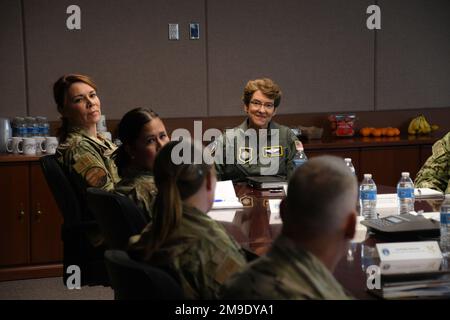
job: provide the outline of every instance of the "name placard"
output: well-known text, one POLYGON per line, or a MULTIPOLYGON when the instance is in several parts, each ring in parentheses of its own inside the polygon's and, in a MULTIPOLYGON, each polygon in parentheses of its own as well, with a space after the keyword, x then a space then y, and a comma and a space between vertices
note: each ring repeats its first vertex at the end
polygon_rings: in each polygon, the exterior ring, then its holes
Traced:
POLYGON ((375 244, 381 261, 404 261, 409 260, 432 259, 442 259, 442 254, 437 241, 422 241, 418 242, 405 242, 389 243, 385 243, 375 244))

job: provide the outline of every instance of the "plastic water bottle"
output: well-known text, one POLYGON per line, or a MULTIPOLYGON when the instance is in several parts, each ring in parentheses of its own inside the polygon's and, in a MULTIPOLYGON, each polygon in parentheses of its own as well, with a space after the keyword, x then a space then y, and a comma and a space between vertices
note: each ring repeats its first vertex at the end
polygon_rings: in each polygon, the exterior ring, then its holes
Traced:
POLYGON ((397 194, 399 206, 399 214, 405 214, 410 212, 414 210, 414 184, 410 176, 409 172, 402 172, 401 177, 397 185, 397 194))
POLYGON ((354 167, 352 163, 352 159, 350 158, 345 158, 344 160, 346 165, 351 171, 355 176, 356 174, 356 172, 354 167))
POLYGON ((376 219, 377 217, 376 209, 377 197, 377 188, 375 183, 372 178, 372 174, 364 174, 364 178, 360 186, 360 207, 361 215, 366 219, 376 219))
POLYGON ((26 117, 25 120, 27 129, 27 133, 26 136, 29 137, 34 137, 38 135, 38 126, 35 118, 33 117, 26 117))
POLYGON ((444 201, 441 206, 440 213, 440 245, 442 253, 446 257, 450 257, 450 194, 446 194, 444 201))
POLYGON ((302 142, 298 141, 295 142, 296 148, 296 153, 293 159, 294 168, 297 168, 304 164, 308 159, 304 151, 304 148, 302 142))
POLYGON ((36 117, 36 121, 38 126, 38 136, 40 136, 44 137, 49 136, 49 124, 46 117, 38 116, 40 117, 36 117))
POLYGON ((27 126, 23 117, 16 117, 14 121, 15 122, 16 130, 17 130, 16 133, 18 137, 26 137, 27 135, 27 126))

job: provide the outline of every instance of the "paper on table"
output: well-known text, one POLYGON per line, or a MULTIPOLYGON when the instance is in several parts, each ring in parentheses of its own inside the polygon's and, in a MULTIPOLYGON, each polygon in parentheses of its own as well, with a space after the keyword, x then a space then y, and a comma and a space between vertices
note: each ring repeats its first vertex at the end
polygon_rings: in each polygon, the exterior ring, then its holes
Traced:
MULTIPOLYGON (((431 219, 436 221, 440 221, 440 212, 425 212, 421 215, 424 217, 428 219, 431 219)), ((413 211, 409 212, 414 215, 417 215, 417 212, 413 211)))
POLYGON ((361 222, 364 218, 361 216, 357 216, 357 222, 355 235, 351 242, 358 243, 364 242, 366 238, 367 231, 367 227, 361 224, 361 222))
POLYGON ((415 197, 418 198, 441 198, 443 197, 443 193, 439 191, 428 188, 416 188, 414 192, 415 197))
POLYGON ((379 218, 382 218, 387 216, 394 215, 398 214, 398 203, 397 194, 393 193, 389 194, 378 194, 377 197, 377 201, 376 210, 378 214, 379 212, 379 218))
POLYGON ((216 183, 215 195, 214 199, 213 209, 224 209, 237 208, 241 208, 244 206, 239 201, 236 195, 233 184, 231 180, 225 181, 220 181, 216 183))
POLYGON ((236 210, 211 210, 206 214, 214 220, 219 221, 229 222, 233 222, 233 221, 235 217, 236 210))

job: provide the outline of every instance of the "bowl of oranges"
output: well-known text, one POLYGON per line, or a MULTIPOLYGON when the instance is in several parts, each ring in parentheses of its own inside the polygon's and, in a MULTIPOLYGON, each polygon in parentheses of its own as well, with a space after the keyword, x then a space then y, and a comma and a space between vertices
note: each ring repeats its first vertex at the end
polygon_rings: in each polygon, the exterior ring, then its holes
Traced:
POLYGON ((361 136, 366 137, 371 137, 369 136, 376 137, 392 137, 399 136, 401 131, 397 128, 389 127, 378 128, 370 127, 363 127, 365 128, 361 128, 359 132, 361 136))

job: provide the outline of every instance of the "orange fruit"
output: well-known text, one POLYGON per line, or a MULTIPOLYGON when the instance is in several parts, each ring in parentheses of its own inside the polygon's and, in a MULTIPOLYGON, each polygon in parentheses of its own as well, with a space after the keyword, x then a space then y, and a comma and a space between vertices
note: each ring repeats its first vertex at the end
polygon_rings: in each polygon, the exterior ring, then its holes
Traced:
POLYGON ((387 136, 388 134, 388 132, 389 128, 380 128, 381 132, 382 137, 383 136, 387 136))
POLYGON ((398 136, 400 135, 400 130, 398 128, 394 128, 395 132, 395 135, 398 136))
POLYGON ((388 128, 386 131, 386 135, 390 137, 392 137, 396 135, 396 130, 393 128, 388 128))
POLYGON ((371 132, 371 129, 367 127, 365 127, 360 130, 360 134, 365 137, 369 136, 371 132))
POLYGON ((373 129, 371 134, 375 137, 380 137, 382 134, 382 130, 378 128, 375 128, 374 131, 373 129))

